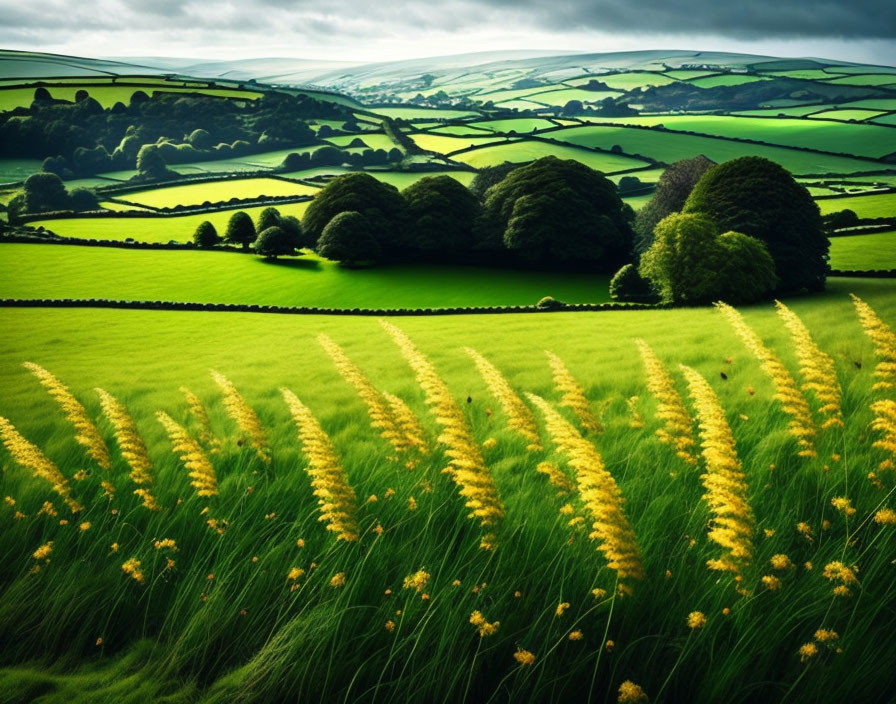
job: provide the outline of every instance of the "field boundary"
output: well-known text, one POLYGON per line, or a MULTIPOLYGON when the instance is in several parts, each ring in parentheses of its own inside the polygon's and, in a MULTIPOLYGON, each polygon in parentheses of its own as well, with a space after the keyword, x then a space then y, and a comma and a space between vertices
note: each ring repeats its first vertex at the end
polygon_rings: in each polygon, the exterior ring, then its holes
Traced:
POLYGON ((99 299, 18 299, 2 298, 0 302, 0 307, 21 308, 100 308, 183 311, 267 313, 302 315, 410 316, 459 315, 518 313, 589 312, 616 310, 652 310, 673 308, 668 304, 613 303, 573 304, 554 303, 551 307, 540 307, 536 305, 514 306, 424 308, 415 309, 406 308, 336 308, 304 307, 246 304, 208 303, 165 301, 142 301, 99 299))

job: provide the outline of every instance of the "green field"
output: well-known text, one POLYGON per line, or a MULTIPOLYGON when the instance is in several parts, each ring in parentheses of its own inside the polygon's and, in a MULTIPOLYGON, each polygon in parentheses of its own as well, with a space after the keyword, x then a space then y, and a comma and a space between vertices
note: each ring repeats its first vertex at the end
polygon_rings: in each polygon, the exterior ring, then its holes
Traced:
POLYGON ((757 76, 734 74, 723 74, 721 75, 709 76, 690 80, 689 83, 698 87, 705 88, 712 88, 722 86, 734 86, 741 85, 759 80, 764 80, 764 78, 757 76))
POLYGON ((848 110, 850 109, 838 110, 834 109, 810 114, 810 119, 830 119, 844 121, 854 120, 859 121, 865 121, 883 114, 881 111, 861 110, 848 110))
POLYGON ((460 110, 405 107, 370 107, 371 111, 384 116, 399 119, 411 120, 446 119, 444 120, 479 116, 479 113, 470 111, 460 110))
POLYGON ((481 122, 475 122, 469 123, 469 127, 474 127, 494 132, 515 132, 519 134, 536 132, 537 131, 556 127, 556 124, 550 120, 539 118, 518 118, 514 119, 498 119, 481 122))
POLYGON ((356 139, 362 140, 366 146, 371 149, 382 149, 386 151, 399 147, 394 141, 385 134, 381 133, 367 133, 363 134, 343 135, 326 138, 326 141, 338 147, 345 148, 356 139))
MULTIPOLYGON (((179 88, 175 86, 156 88, 149 86, 99 85, 97 86, 51 86, 47 88, 53 99, 74 102, 75 94, 80 90, 85 90, 105 108, 109 108, 117 102, 128 104, 133 93, 140 90, 148 94, 159 92, 182 94, 187 94, 199 92, 205 95, 216 97, 254 100, 262 95, 256 92, 225 89, 193 88, 179 88)), ((0 91, 0 111, 7 111, 19 107, 29 107, 33 100, 35 88, 5 88, 0 91)))
POLYGON ((467 148, 506 141, 504 137, 494 136, 466 136, 462 137, 429 133, 411 134, 411 139, 422 149, 442 154, 447 154, 467 148))
MULTIPOLYGON (((76 217, 29 222, 29 226, 36 228, 42 226, 60 236, 65 237, 121 241, 130 238, 138 242, 165 243, 170 241, 183 242, 191 241, 194 233, 200 223, 207 220, 211 222, 220 233, 224 232, 231 216, 240 209, 246 212, 255 220, 264 207, 256 207, 225 210, 192 215, 107 218, 76 217)), ((304 201, 299 203, 277 204, 277 210, 284 215, 290 215, 301 218, 310 201, 304 201)))
POLYGON ((750 139, 785 146, 793 146, 877 158, 896 151, 896 131, 872 124, 838 124, 829 122, 784 118, 772 119, 707 115, 657 115, 646 117, 612 118, 590 118, 591 122, 607 122, 623 125, 656 126, 661 125, 671 131, 684 131, 735 139, 750 139))
MULTIPOLYGON (((606 172, 612 172, 638 168, 646 164, 642 161, 621 155, 595 152, 537 141, 522 141, 504 144, 482 147, 453 157, 454 160, 468 164, 477 169, 506 162, 519 163, 532 161, 550 155, 563 159, 574 159, 595 169, 606 172)), ((555 135, 562 133, 551 133, 555 135)))
POLYGON ((207 202, 222 202, 233 198, 244 199, 279 196, 298 196, 313 195, 319 190, 313 187, 277 179, 263 178, 252 178, 248 179, 230 179, 201 183, 164 187, 124 193, 118 196, 122 200, 157 208, 169 208, 178 205, 197 205, 207 202))
POLYGON ((846 77, 832 79, 826 82, 831 84, 842 85, 875 86, 889 86, 896 85, 896 73, 891 73, 887 74, 874 74, 854 75, 846 77))
POLYGON ((604 83, 610 88, 616 90, 629 91, 641 87, 666 85, 675 82, 675 78, 655 72, 633 72, 616 74, 588 76, 565 81, 568 85, 576 86, 585 85, 594 80, 604 83))
POLYGON ((862 235, 844 235, 830 238, 830 263, 832 268, 844 270, 867 270, 896 269, 896 229, 884 232, 862 235))
MULTIPOLYGON (((87 462, 57 408, 20 363, 34 360, 57 374, 97 419, 96 386, 122 398, 148 444, 161 512, 149 513, 139 505, 118 455, 109 478, 119 489, 110 505, 94 476, 74 483, 74 494, 88 506, 69 526, 36 513, 52 493, 12 462, 3 475, 3 493, 17 502, 0 506, 0 546, 9 563, 3 625, 12 636, 14 667, 0 670, 4 691, 18 702, 37 692, 50 704, 91 696, 109 701, 221 702, 319 699, 405 701, 456 701, 503 692, 510 701, 576 701, 593 678, 612 701, 622 680, 634 680, 656 701, 735 701, 747 687, 764 700, 789 689, 796 701, 877 701, 896 647, 879 633, 893 627, 892 528, 873 524, 871 515, 891 500, 864 477, 884 454, 871 450, 867 429, 874 357, 845 294, 856 291, 891 322, 896 316, 894 281, 837 280, 828 295, 791 301, 821 347, 832 355, 843 386, 849 443, 839 429, 821 435, 818 460, 799 460, 768 380, 722 318, 711 309, 501 316, 499 336, 492 315, 395 319, 432 362, 468 421, 476 443, 496 442, 482 451, 504 508, 496 551, 479 550, 480 532, 443 468, 443 451, 408 472, 370 426, 364 406, 314 340, 325 330, 377 386, 405 398, 433 443, 437 428, 397 347, 373 319, 144 311, 0 310, 0 324, 14 344, 0 348, 0 412, 59 463, 69 477, 87 462), (580 382, 606 429, 592 440, 620 490, 646 571, 630 598, 613 597, 617 578, 595 546, 559 509, 572 498, 574 516, 583 511, 577 497, 559 497, 535 467, 541 460, 564 461, 543 429, 544 452, 527 452, 462 347, 478 349, 505 374, 517 392, 530 391, 559 402, 542 349, 557 352, 580 382), (677 363, 692 365, 710 381, 733 428, 755 519, 755 565, 745 577, 751 596, 737 596, 728 577, 702 567, 720 551, 707 537, 708 514, 697 473, 657 441, 655 410, 633 342, 646 339, 682 385, 677 363), (292 388, 327 431, 355 494, 362 537, 358 543, 337 544, 319 519, 295 429, 277 389, 292 388), (219 497, 197 498, 153 413, 161 409, 187 424, 180 384, 197 391, 224 446, 213 459, 219 477, 219 497), (258 415, 274 451, 270 469, 236 445, 240 435, 224 410, 208 369, 227 374, 258 415), (808 670, 797 652, 819 627, 837 631, 842 654, 823 651, 808 670), (860 583, 851 585, 852 598, 834 597, 822 571, 833 560, 857 567, 860 583), (64 654, 92 662, 74 676, 46 666, 64 654), (482 639, 468 620, 474 610, 501 624, 495 634, 482 639), (32 551, 52 539, 52 560, 31 576, 32 551), (829 505, 836 496, 848 496, 859 513, 849 521, 829 505), (418 570, 427 571, 426 598, 401 583, 418 570), (147 576, 141 586, 120 568, 132 556, 147 576), (534 666, 521 668, 512 655, 521 648, 534 654, 534 666), (707 616, 703 628, 688 630, 687 616, 696 610, 707 616), (786 554, 795 567, 775 573, 769 560, 786 554), (781 588, 764 589, 758 579, 777 574, 781 588), (177 552, 152 547, 162 537, 175 540, 177 552), (645 427, 634 428, 628 399, 633 401, 645 427), (796 530, 798 520, 810 524, 811 542, 796 530), (205 524, 209 516, 227 527, 220 533, 205 524), (328 586, 338 573, 346 575, 344 588, 328 586), (292 566, 305 570, 299 581, 287 578, 292 566)), ((789 340, 769 305, 746 310, 746 321, 792 366, 789 340)))
POLYGON ((896 113, 892 113, 879 117, 873 119, 873 122, 886 125, 891 125, 896 126, 896 113))
POLYGON ((11 183, 23 180, 33 173, 40 171, 42 160, 36 159, 16 159, 2 158, 0 161, 0 183, 11 183))
POLYGON ((571 128, 549 134, 553 138, 576 144, 610 149, 615 145, 619 145, 625 153, 642 154, 668 163, 702 154, 714 161, 720 162, 742 156, 761 156, 775 161, 795 174, 836 173, 851 173, 878 170, 882 166, 878 163, 845 157, 788 149, 781 147, 759 145, 696 135, 621 127, 595 125, 571 128))
POLYGON ((284 259, 273 263, 249 254, 169 250, 161 251, 35 244, 4 244, 0 246, 0 268, 4 273, 0 286, 0 298, 98 298, 352 308, 417 308, 464 306, 533 305, 544 296, 575 303, 608 301, 607 276, 469 267, 425 265, 348 270, 312 255, 284 259))
POLYGON ((896 192, 871 195, 860 195, 829 199, 824 199, 817 201, 823 214, 849 209, 853 210, 861 218, 896 217, 896 192))

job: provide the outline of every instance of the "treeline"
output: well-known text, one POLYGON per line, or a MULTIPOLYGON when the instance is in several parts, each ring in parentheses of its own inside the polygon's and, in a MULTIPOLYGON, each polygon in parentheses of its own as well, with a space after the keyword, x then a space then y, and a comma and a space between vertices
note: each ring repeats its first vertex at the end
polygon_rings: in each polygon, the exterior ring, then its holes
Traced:
POLYGON ((132 95, 128 105, 120 102, 106 110, 84 90, 75 104, 61 104, 50 99, 46 89, 38 88, 31 107, 0 114, 0 157, 47 159, 44 168, 65 178, 88 175, 105 171, 135 168, 141 147, 148 144, 157 145, 166 163, 172 164, 237 156, 259 151, 319 143, 319 138, 307 124, 309 119, 343 120, 350 127, 357 124, 347 108, 301 95, 297 96, 268 92, 255 101, 238 101, 196 94, 184 95, 158 92, 150 96, 139 90, 132 95))

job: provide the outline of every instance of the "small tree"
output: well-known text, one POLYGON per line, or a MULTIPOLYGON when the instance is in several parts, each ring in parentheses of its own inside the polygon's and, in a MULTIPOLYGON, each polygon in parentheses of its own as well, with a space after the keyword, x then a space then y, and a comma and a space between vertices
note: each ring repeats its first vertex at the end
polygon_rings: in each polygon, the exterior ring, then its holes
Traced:
POLYGON ((256 232, 260 235, 263 231, 275 226, 280 226, 281 222, 281 217, 279 211, 273 207, 267 207, 259 214, 256 226, 256 232))
POLYGON ((73 210, 80 211, 97 210, 99 207, 97 198, 94 192, 86 188, 80 187, 76 187, 70 193, 70 203, 73 210))
POLYGON ((220 242, 220 238, 214 225, 208 221, 203 221, 197 228, 193 236, 193 240, 196 245, 200 247, 207 248, 214 246, 220 242))
POLYGON ((658 301, 659 297, 650 282, 642 277, 634 264, 629 263, 625 265, 614 275, 609 284, 609 292, 612 300, 622 302, 629 302, 652 303, 658 301))
POLYGON ((353 266, 361 262, 374 262, 379 260, 382 254, 381 249, 373 234, 370 224, 366 217, 357 211, 347 211, 338 214, 326 225, 317 246, 318 253, 322 256, 348 266, 353 266))
POLYGON ((208 131, 200 128, 193 131, 189 136, 187 142, 197 150, 209 150, 214 146, 212 138, 208 131))
POLYGON ((257 233, 250 216, 245 211, 238 211, 231 216, 228 223, 224 239, 228 242, 241 245, 245 251, 249 246, 257 240, 257 233))
POLYGON ((153 144, 142 145, 137 155, 136 167, 140 175, 152 178, 158 178, 168 174, 167 166, 157 146, 153 144))
POLYGON ((272 226, 265 229, 259 234, 254 246, 256 254, 263 256, 269 259, 275 259, 279 256, 285 256, 297 254, 298 244, 291 233, 279 226, 272 226))
POLYGON ((69 196, 64 184, 57 174, 50 173, 34 173, 25 180, 23 188, 24 194, 24 206, 25 212, 32 213, 44 212, 68 209, 71 205, 69 196))

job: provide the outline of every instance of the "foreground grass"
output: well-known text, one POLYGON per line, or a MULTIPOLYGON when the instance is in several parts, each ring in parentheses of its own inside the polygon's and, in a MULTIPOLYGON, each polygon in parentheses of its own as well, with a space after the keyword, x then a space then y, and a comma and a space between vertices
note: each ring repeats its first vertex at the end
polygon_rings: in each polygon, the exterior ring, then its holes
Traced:
POLYGON ((97 298, 353 308, 414 308, 468 306, 533 305, 541 298, 548 295, 565 302, 608 302, 608 276, 444 265, 414 265, 348 270, 311 254, 272 262, 248 253, 166 250, 162 251, 36 244, 4 244, 0 246, 0 298, 97 298))
MULTIPOLYGON (((891 324, 896 316, 893 281, 838 281, 829 295, 790 302, 833 358, 843 386, 847 433, 823 433, 817 460, 799 460, 768 381, 717 312, 693 310, 400 319, 398 323, 430 358, 464 410, 484 451, 506 511, 497 551, 478 550, 478 530, 445 474, 440 452, 411 471, 395 460, 369 423, 365 408, 314 340, 319 331, 330 335, 380 388, 407 400, 434 440, 435 430, 407 364, 374 319, 118 311, 0 310, 6 342, 0 350, 0 411, 62 467, 68 477, 89 464, 56 407, 19 363, 34 360, 58 374, 98 419, 94 387, 102 386, 126 403, 149 447, 161 511, 151 514, 139 506, 116 450, 111 474, 93 468, 73 489, 88 508, 66 525, 37 511, 52 493, 7 460, 0 491, 17 501, 1 507, 0 635, 4 643, 0 688, 10 702, 169 701, 614 701, 620 683, 633 679, 656 701, 886 701, 893 658, 894 532, 864 519, 891 498, 892 479, 879 490, 865 476, 881 458, 868 433, 872 357, 844 291, 856 291, 891 324), (592 543, 559 511, 564 502, 534 466, 555 452, 527 453, 461 347, 475 347, 505 373, 514 388, 558 401, 542 349, 556 351, 582 383, 606 430, 592 439, 621 489, 648 575, 629 598, 613 598, 614 577, 592 543), (757 521, 756 558, 747 576, 754 593, 745 598, 701 565, 717 552, 708 540, 697 469, 688 467, 655 439, 654 404, 646 392, 633 337, 645 338, 672 370, 681 361, 703 372, 720 397, 736 436, 757 521), (319 522, 290 417, 276 389, 282 385, 298 393, 330 435, 359 499, 360 543, 337 545, 319 522), (153 414, 160 409, 187 423, 182 383, 201 395, 224 447, 214 458, 221 496, 199 500, 153 414), (259 415, 275 453, 269 468, 236 444, 239 434, 225 412, 207 369, 227 374, 259 415), (832 559, 859 566, 853 598, 835 598, 820 570, 832 559), (838 631, 837 646, 804 663, 796 652, 821 627, 838 631), (777 573, 783 585, 773 592, 755 586, 773 554, 787 554, 798 567, 777 573), (481 639, 468 619, 475 609, 500 624, 496 634, 481 639), (403 578, 423 568, 431 575, 425 594, 402 588, 403 578), (142 585, 120 570, 130 556, 141 560, 146 579, 142 585), (845 494, 859 512, 848 520, 829 504, 845 494), (689 631, 685 621, 692 610, 708 615, 704 628, 689 631), (97 483, 108 477, 119 487, 114 499, 104 499, 97 483), (534 665, 522 667, 512 658, 518 647, 534 653, 534 665), (49 564, 33 559, 31 552, 54 540, 49 564), (175 540, 177 552, 153 547, 163 537, 175 540), (795 530, 798 520, 812 525, 812 541, 795 530), (221 533, 205 524, 210 516, 227 526, 221 533), (632 428, 634 406, 647 426, 632 428), (287 578, 292 566, 306 571, 297 581, 287 578), (344 587, 329 586, 338 573, 346 573, 344 587)), ((790 341, 769 305, 745 311, 747 320, 794 370, 790 341)))

